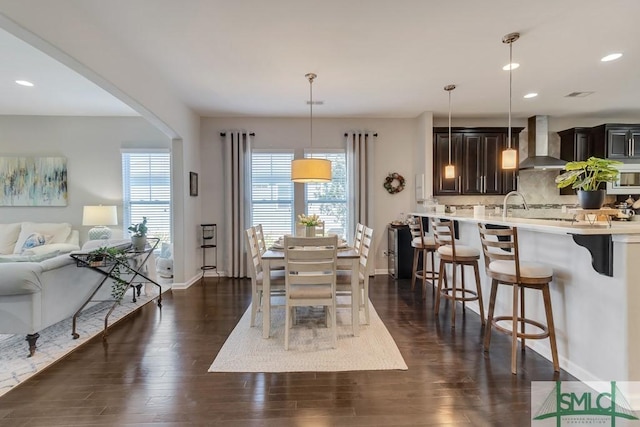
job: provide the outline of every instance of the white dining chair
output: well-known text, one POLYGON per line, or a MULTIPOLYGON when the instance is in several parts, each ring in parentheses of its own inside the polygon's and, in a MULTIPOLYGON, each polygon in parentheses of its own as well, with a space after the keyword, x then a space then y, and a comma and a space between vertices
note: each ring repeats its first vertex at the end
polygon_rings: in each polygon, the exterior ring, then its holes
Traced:
POLYGON ((359 254, 362 243, 363 235, 365 227, 365 225, 360 223, 356 224, 356 229, 353 243, 353 247, 359 254))
MULTIPOLYGON (((349 295, 353 299, 351 284, 352 274, 358 274, 360 284, 359 289, 360 293, 357 297, 359 298, 359 308, 364 309, 366 325, 370 323, 369 302, 369 263, 370 259, 369 255, 373 244, 373 229, 363 225, 361 244, 359 254, 360 254, 359 267, 358 271, 340 270, 337 273, 337 293, 339 296, 344 295, 349 295)), ((340 304, 339 307, 351 307, 351 304, 340 304)))
POLYGON ((267 249, 267 248, 262 224, 257 224, 259 225, 254 226, 255 233, 258 245, 259 251, 261 255, 265 253, 267 249))
MULTIPOLYGON (((255 320, 257 312, 263 308, 263 273, 261 254, 259 248, 258 239, 255 232, 255 228, 251 227, 245 231, 247 239, 247 246, 248 250, 247 254, 249 258, 249 272, 252 285, 251 310, 251 318, 250 325, 255 327, 255 320)), ((282 295, 284 292, 284 287, 285 283, 283 270, 271 270, 270 275, 270 291, 271 295, 282 295)))
POLYGON ((284 240, 285 256, 285 294, 286 306, 284 347, 288 351, 290 331, 293 325, 294 308, 302 306, 322 306, 326 307, 327 326, 332 328, 332 347, 337 348, 336 298, 337 235, 328 237, 295 237, 285 236, 284 240))

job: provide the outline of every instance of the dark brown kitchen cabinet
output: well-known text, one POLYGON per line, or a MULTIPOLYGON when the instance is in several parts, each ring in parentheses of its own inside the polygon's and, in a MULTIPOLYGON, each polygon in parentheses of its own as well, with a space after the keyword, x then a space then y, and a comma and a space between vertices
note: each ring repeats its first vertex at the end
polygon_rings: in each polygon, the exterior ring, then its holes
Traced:
MULTIPOLYGON (((452 152, 451 161, 456 167, 456 179, 444 179, 444 168, 448 163, 448 128, 434 128, 434 195, 480 195, 485 194, 500 195, 516 189, 517 179, 517 171, 506 171, 501 169, 501 153, 507 146, 508 128, 452 128, 452 152)), ((512 128, 512 147, 518 149, 518 134, 524 128, 512 128)))
POLYGON ((591 135, 591 128, 572 128, 558 132, 560 139, 560 159, 567 161, 583 161, 593 156, 604 157, 604 144, 597 150, 591 135))
MULTIPOLYGON (((604 140, 596 144, 591 134, 592 128, 577 127, 558 132, 560 139, 560 159, 567 161, 584 161, 593 156, 600 157, 605 157, 604 140)), ((560 195, 575 195, 575 190, 569 186, 560 189, 560 195)))
POLYGON ((606 148, 606 158, 624 161, 626 160, 637 161, 640 157, 640 125, 636 124, 605 124, 591 128, 591 133, 595 146, 601 145, 606 148))
POLYGON ((460 134, 452 134, 451 157, 451 162, 455 167, 457 177, 448 179, 444 178, 444 172, 445 166, 449 164, 449 143, 448 132, 443 133, 434 133, 434 168, 433 172, 434 180, 434 194, 439 195, 455 195, 460 194, 461 177, 460 173, 462 154, 462 139, 460 134))

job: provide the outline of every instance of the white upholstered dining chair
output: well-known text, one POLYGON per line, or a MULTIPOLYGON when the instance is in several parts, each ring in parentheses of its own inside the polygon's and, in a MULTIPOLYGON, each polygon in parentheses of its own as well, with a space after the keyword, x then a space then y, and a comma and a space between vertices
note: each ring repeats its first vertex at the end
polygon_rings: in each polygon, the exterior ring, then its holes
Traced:
POLYGON ((288 351, 290 330, 293 325, 293 313, 296 307, 305 306, 322 306, 326 307, 327 326, 332 328, 332 346, 337 348, 336 309, 336 278, 337 256, 337 235, 328 237, 295 237, 285 236, 284 240, 285 260, 285 292, 286 306, 284 347, 288 351))
MULTIPOLYGON (((248 250, 247 254, 249 258, 249 270, 252 286, 251 309, 251 320, 250 325, 255 327, 255 320, 258 310, 262 310, 263 304, 263 278, 264 272, 262 268, 262 262, 259 242, 254 228, 252 227, 245 231, 247 239, 247 246, 248 250)), ((270 275, 270 291, 271 295, 282 295, 284 292, 284 270, 273 270, 266 273, 270 275)))

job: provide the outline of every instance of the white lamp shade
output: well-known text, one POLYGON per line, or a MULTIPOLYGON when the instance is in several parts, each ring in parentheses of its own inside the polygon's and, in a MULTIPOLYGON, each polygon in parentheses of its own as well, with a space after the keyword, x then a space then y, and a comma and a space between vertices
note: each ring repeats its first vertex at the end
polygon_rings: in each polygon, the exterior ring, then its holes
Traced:
POLYGON ((100 205, 98 206, 84 206, 83 213, 83 220, 82 224, 85 226, 96 226, 117 225, 117 210, 116 206, 104 206, 100 205))
POLYGON ((446 166, 445 165, 444 174, 445 179, 448 179, 455 178, 455 166, 451 164, 450 164, 446 166))
POLYGON ((516 169, 517 165, 517 150, 511 148, 507 148, 502 153, 502 169, 507 170, 516 169))
POLYGON ((332 180, 331 163, 329 160, 323 159, 306 158, 302 159, 293 160, 291 164, 291 181, 301 183, 322 182, 329 182, 332 180))

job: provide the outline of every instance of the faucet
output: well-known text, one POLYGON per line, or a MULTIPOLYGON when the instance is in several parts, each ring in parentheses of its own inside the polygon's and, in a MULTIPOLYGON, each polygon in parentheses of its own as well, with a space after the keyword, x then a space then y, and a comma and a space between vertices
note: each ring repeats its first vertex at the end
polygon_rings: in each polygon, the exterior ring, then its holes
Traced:
POLYGON ((518 195, 522 198, 523 204, 525 210, 529 210, 529 208, 523 194, 517 191, 511 191, 505 195, 503 203, 503 219, 507 217, 507 201, 510 196, 514 195, 518 195))

